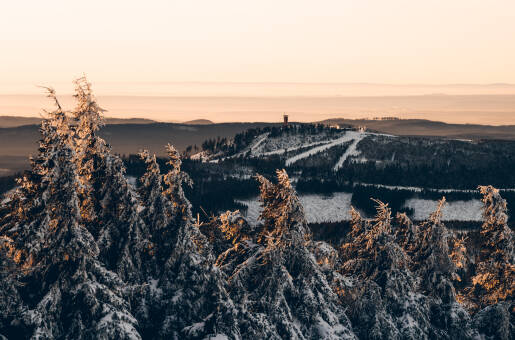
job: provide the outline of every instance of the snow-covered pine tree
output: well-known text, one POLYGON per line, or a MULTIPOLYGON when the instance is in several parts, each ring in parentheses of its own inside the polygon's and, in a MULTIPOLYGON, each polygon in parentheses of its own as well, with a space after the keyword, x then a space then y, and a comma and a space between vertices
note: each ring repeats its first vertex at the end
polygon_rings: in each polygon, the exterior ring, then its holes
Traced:
POLYGON ((328 283, 339 299, 340 303, 344 306, 352 305, 353 299, 351 292, 353 292, 356 282, 352 277, 343 275, 338 271, 341 264, 341 258, 338 250, 328 243, 323 241, 312 242, 310 251, 314 254, 316 260, 321 270, 324 274, 328 283))
POLYGON ((121 159, 115 155, 107 154, 104 172, 103 184, 96 193, 100 198, 101 210, 96 213, 97 221, 101 225, 97 240, 100 252, 100 258, 107 268, 116 272, 126 281, 133 282, 140 282, 145 279, 143 264, 144 260, 152 250, 152 245, 147 227, 141 218, 138 211, 140 205, 139 198, 135 190, 125 177, 125 168, 121 159))
POLYGON ((70 138, 70 132, 66 115, 62 110, 52 89, 48 89, 48 96, 54 99, 57 107, 55 111, 48 112, 49 118, 42 121, 40 131, 42 136, 39 142, 38 153, 36 157, 30 157, 31 171, 26 171, 21 178, 17 179, 18 185, 9 198, 9 208, 0 225, 0 233, 11 240, 14 253, 12 254, 17 263, 27 263, 31 265, 31 260, 27 253, 18 249, 31 249, 36 252, 42 245, 42 238, 46 234, 42 231, 48 228, 45 207, 47 200, 48 193, 42 194, 48 191, 50 170, 57 166, 54 159, 60 150, 69 148, 70 138), (42 232, 34 232, 36 230, 42 232))
POLYGON ((200 227, 201 231, 205 234, 213 249, 214 254, 217 258, 215 265, 220 268, 226 276, 230 276, 238 265, 245 261, 258 245, 255 242, 256 231, 245 219, 239 211, 228 211, 218 216, 213 218, 207 223, 203 223, 200 227))
MULTIPOLYGON (((163 186, 164 182, 164 177, 161 173, 155 155, 151 155, 146 149, 140 153, 141 159, 146 163, 146 171, 140 180, 140 185, 138 189, 141 198, 143 209, 140 213, 149 230, 152 243, 152 247, 151 254, 153 259, 153 263, 149 265, 153 268, 150 272, 154 277, 158 277, 160 272, 172 251, 172 244, 174 243, 178 230, 177 220, 175 215, 177 211, 170 199, 170 193, 165 191, 163 186)), ((175 178, 167 178, 168 182, 178 180, 175 178)), ((177 170, 172 166, 174 174, 177 170)), ((168 184, 168 191, 171 185, 168 184)))
POLYGON ((442 215, 442 210, 446 201, 444 196, 438 203, 436 210, 430 215, 428 220, 422 224, 419 228, 413 256, 413 267, 422 279, 422 289, 427 293, 440 295, 445 302, 451 301, 454 295, 451 280, 455 278, 456 268, 450 256, 449 243, 453 235, 445 226, 441 221, 442 215))
POLYGON ((167 164, 170 168, 168 172, 165 174, 163 179, 165 186, 164 194, 172 204, 174 209, 174 212, 172 216, 172 221, 177 225, 191 220, 191 203, 186 199, 183 188, 183 185, 187 185, 191 187, 193 183, 189 175, 181 170, 182 161, 179 153, 174 146, 168 144, 166 147, 167 154, 169 159, 167 164))
POLYGON ((286 173, 284 170, 277 172, 278 184, 274 184, 261 176, 257 177, 261 185, 261 197, 263 208, 261 218, 263 222, 253 241, 258 244, 244 261, 236 267, 229 280, 231 294, 241 313, 240 324, 242 338, 293 339, 330 339, 355 338, 343 307, 338 302, 337 297, 331 289, 308 247, 311 240, 307 230, 307 225, 302 207, 286 173))
MULTIPOLYGON (((98 250, 91 234, 81 223, 79 204, 76 189, 80 186, 74 162, 74 153, 67 136, 68 130, 64 113, 59 109, 49 114, 51 118, 43 121, 41 130, 43 137, 39 155, 33 163, 32 172, 36 174, 33 187, 37 188, 30 197, 19 197, 15 200, 26 205, 28 214, 17 214, 16 210, 6 227, 2 229, 2 235, 12 241, 10 253, 21 272, 20 296, 27 308, 21 315, 26 333, 35 339, 72 338, 80 339, 103 338, 140 339, 135 327, 136 321, 128 311, 128 306, 120 294, 122 286, 116 275, 105 270, 96 259, 98 250)), ((14 195, 23 195, 24 189, 16 191, 14 195)))
POLYGON ((352 301, 349 309, 353 326, 360 339, 428 339, 430 332, 430 328, 426 298, 417 292, 417 279, 409 269, 410 260, 404 251, 395 241, 391 227, 391 209, 381 201, 374 200, 377 204, 377 216, 371 221, 365 221, 356 210, 352 209, 352 231, 342 247, 342 265, 340 271, 345 275, 354 275, 356 284, 354 290, 349 292, 352 301))
POLYGON ((240 338, 236 316, 236 310, 226 291, 225 284, 221 271, 214 264, 215 260, 210 245, 205 237, 194 223, 191 214, 191 204, 185 197, 182 184, 192 184, 188 175, 181 170, 181 161, 178 153, 173 146, 168 145, 167 149, 169 157, 170 170, 164 177, 164 196, 172 205, 171 217, 168 211, 163 212, 169 217, 169 222, 165 229, 157 227, 153 229, 157 231, 155 242, 157 247, 162 247, 160 256, 166 259, 157 278, 149 283, 142 295, 148 302, 141 303, 138 314, 142 316, 145 336, 149 338, 165 338, 178 339, 182 338, 201 339, 223 335, 232 339, 240 338))
POLYGON ((405 213, 397 213, 396 218, 396 222, 394 228, 394 233, 396 241, 405 251, 410 257, 415 246, 416 248, 416 242, 418 234, 418 228, 405 213))
POLYGON ((457 268, 452 258, 449 246, 456 237, 451 233, 442 222, 442 210, 446 201, 444 196, 438 203, 436 210, 431 214, 428 220, 418 227, 417 239, 412 250, 413 269, 420 279, 422 292, 427 296, 430 306, 430 318, 432 325, 432 337, 443 339, 471 339, 476 335, 472 329, 470 316, 466 311, 457 301, 453 281, 459 281, 460 279, 457 273, 457 268))
POLYGON ((480 186, 479 189, 483 196, 482 200, 484 204, 483 217, 484 221, 481 228, 481 237, 482 241, 480 257, 476 260, 477 265, 476 274, 472 279, 473 283, 472 289, 470 293, 470 297, 475 300, 479 308, 494 304, 500 301, 511 300, 515 299, 515 239, 513 231, 507 226, 507 206, 506 201, 501 196, 498 189, 496 189, 491 186, 480 186))
POLYGON ((20 317, 24 310, 24 305, 20 297, 17 289, 19 285, 18 278, 18 269, 12 257, 14 249, 12 245, 12 240, 4 236, 0 236, 0 339, 3 339, 2 336, 9 338, 25 338, 29 335, 26 332, 24 325, 21 324, 20 317))
POLYGON ((496 339, 513 339, 515 332, 515 256, 514 245, 515 239, 513 231, 507 225, 507 203, 501 196, 498 189, 491 186, 480 186, 479 188, 484 206, 483 215, 483 223, 481 229, 481 252, 476 260, 476 270, 468 296, 471 302, 473 312, 482 309, 474 317, 474 322, 480 333, 487 338, 496 339))
POLYGON ((102 110, 98 105, 92 92, 90 83, 83 77, 76 80, 75 96, 77 100, 77 105, 73 113, 75 120, 75 129, 76 161, 80 181, 82 185, 79 194, 81 201, 81 215, 88 229, 94 237, 99 247, 101 260, 109 270, 113 270, 121 276, 123 280, 139 281, 143 280, 142 260, 151 249, 148 230, 138 212, 138 195, 125 177, 125 168, 121 159, 117 156, 112 154, 110 148, 102 138, 97 135, 99 128, 103 125, 102 110))
POLYGON ((97 238, 99 234, 101 226, 97 214, 101 209, 101 198, 96 195, 102 186, 102 180, 105 175, 104 170, 106 166, 106 158, 110 151, 108 146, 104 140, 97 135, 100 128, 104 125, 103 114, 104 110, 98 105, 91 89, 91 85, 84 76, 74 81, 75 87, 76 108, 72 111, 74 122, 72 128, 75 132, 74 140, 75 144, 77 170, 79 175, 79 179, 82 185, 78 192, 81 203, 81 215, 92 235, 97 238))

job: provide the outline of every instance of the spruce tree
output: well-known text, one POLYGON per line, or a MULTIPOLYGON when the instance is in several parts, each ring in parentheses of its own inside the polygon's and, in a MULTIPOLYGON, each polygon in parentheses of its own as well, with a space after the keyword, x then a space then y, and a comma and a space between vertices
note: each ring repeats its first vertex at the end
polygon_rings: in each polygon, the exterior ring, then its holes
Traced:
MULTIPOLYGON (((158 253, 160 257, 165 259, 156 279, 146 286, 142 296, 152 302, 140 305, 140 313, 144 319, 144 334, 151 338, 180 338, 203 339, 212 336, 223 335, 230 338, 239 338, 235 308, 227 293, 221 271, 213 265, 215 261, 210 244, 194 223, 191 214, 191 205, 185 196, 182 185, 192 183, 188 175, 181 170, 180 156, 174 147, 167 145, 170 169, 163 177, 164 187, 163 194, 166 199, 162 202, 170 202, 171 209, 165 205, 165 214, 169 220, 165 227, 154 226, 154 239, 159 248, 158 253)), ((149 164, 154 170, 154 179, 157 172, 155 165, 149 164)), ((159 188, 157 179, 154 184, 159 188)))
POLYGON ((213 249, 214 254, 217 258, 215 265, 220 268, 226 277, 231 275, 237 266, 244 262, 255 249, 258 245, 254 241, 256 229, 248 223, 239 211, 227 211, 219 216, 211 218, 210 222, 201 224, 200 229, 206 236, 213 249))
POLYGON ((451 256, 451 250, 449 246, 455 237, 442 222, 442 210, 446 201, 444 196, 439 202, 437 208, 430 216, 418 229, 417 239, 413 250, 413 269, 419 277, 421 282, 421 291, 429 298, 430 310, 430 317, 432 325, 432 337, 444 339, 470 339, 476 335, 472 330, 470 316, 462 306, 457 302, 455 289, 453 283, 460 280, 457 272, 457 268, 451 256))
POLYGON ((263 206, 261 217, 263 224, 259 226, 253 242, 258 244, 241 264, 237 266, 229 279, 229 287, 234 301, 238 304, 240 312, 243 316, 240 320, 240 328, 243 338, 263 338, 276 339, 285 338, 308 339, 330 339, 355 338, 343 308, 338 302, 338 298, 331 289, 308 247, 311 241, 302 207, 286 173, 284 170, 277 172, 277 184, 273 184, 262 176, 257 177, 261 185, 261 198, 263 206))
POLYGON ((69 131, 64 113, 59 109, 51 114, 50 119, 43 121, 41 131, 43 136, 39 155, 32 164, 32 187, 37 188, 30 197, 22 197, 24 189, 17 190, 15 201, 20 202, 27 207, 24 211, 31 214, 13 212, 13 217, 2 231, 2 235, 12 240, 14 249, 10 252, 22 274, 20 278, 21 283, 20 296, 27 308, 22 314, 25 332, 35 339, 70 338, 85 339, 94 337, 109 338, 138 339, 139 335, 135 328, 136 321, 128 311, 128 306, 121 295, 122 285, 116 275, 105 270, 97 260, 98 249, 91 234, 81 223, 79 200, 76 191, 80 185, 73 160, 75 156, 70 144, 69 131))
POLYGON ((472 279, 473 285, 469 295, 475 302, 479 308, 482 308, 500 301, 511 300, 515 299, 515 238, 512 231, 507 224, 507 206, 506 201, 501 196, 498 189, 496 189, 491 186, 482 186, 478 188, 483 196, 482 200, 484 204, 483 217, 484 221, 481 228, 481 236, 482 242, 479 257, 476 261, 477 265, 476 274, 472 279))
POLYGON ((18 280, 19 272, 15 262, 12 257, 14 249, 12 245, 12 240, 5 236, 0 236, 0 339, 3 339, 2 336, 9 338, 24 338, 29 337, 25 326, 21 321, 21 317, 26 309, 17 290, 20 284, 18 280))
POLYGON ((138 213, 138 195, 125 177, 125 168, 121 159, 117 156, 112 154, 110 148, 102 138, 98 136, 98 130, 104 125, 102 114, 104 110, 99 107, 93 94, 90 83, 84 78, 76 80, 75 96, 78 104, 73 112, 75 123, 74 127, 75 137, 76 162, 81 184, 79 195, 81 202, 81 216, 88 229, 94 237, 99 247, 101 261, 105 264, 107 268, 118 273, 122 279, 140 283, 144 277, 142 261, 152 249, 147 228, 138 213))
POLYGON ((418 287, 417 280, 409 268, 410 260, 404 251, 395 241, 391 226, 391 211, 387 204, 375 199, 377 214, 373 220, 367 221, 362 218, 356 210, 352 209, 352 230, 346 242, 342 247, 342 265, 340 271, 346 275, 353 275, 356 279, 356 285, 353 290, 349 291, 351 303, 351 318, 355 331, 361 339, 428 339, 430 331, 427 302, 425 297, 417 291, 418 287))
POLYGON ((170 199, 170 194, 164 190, 164 176, 162 175, 155 155, 151 156, 147 150, 143 150, 140 154, 141 159, 146 163, 146 171, 140 179, 139 194, 141 198, 143 209, 140 214, 148 228, 151 240, 151 246, 152 248, 150 253, 152 261, 146 265, 151 267, 150 274, 155 277, 158 277, 171 253, 173 244, 177 235, 177 220, 175 215, 177 210, 170 199))
POLYGON ((481 251, 476 259, 476 269, 475 274, 472 278, 472 286, 469 291, 468 297, 471 301, 472 311, 480 310, 474 317, 474 323, 481 335, 489 339, 511 339, 515 333, 515 266, 514 235, 512 230, 507 225, 507 203, 501 196, 498 189, 491 186, 480 186, 479 188, 484 206, 483 215, 483 223, 481 229, 481 251))

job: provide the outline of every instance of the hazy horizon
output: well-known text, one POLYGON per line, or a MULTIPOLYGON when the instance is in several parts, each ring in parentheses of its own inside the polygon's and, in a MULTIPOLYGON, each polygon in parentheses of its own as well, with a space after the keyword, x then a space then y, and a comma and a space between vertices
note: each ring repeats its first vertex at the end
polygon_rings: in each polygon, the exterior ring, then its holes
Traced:
POLYGON ((38 85, 54 87, 59 95, 65 98, 73 92, 72 80, 86 73, 101 104, 112 117, 137 117, 168 121, 180 121, 202 118, 218 121, 274 121, 286 111, 297 121, 312 121, 339 116, 356 117, 391 115, 407 118, 412 117, 463 123, 515 124, 515 104, 510 96, 515 96, 515 25, 513 19, 515 2, 507 0, 408 1, 404 0, 376 1, 327 0, 321 3, 307 0, 261 1, 222 0, 216 1, 195 0, 185 1, 150 0, 145 2, 126 0, 76 2, 63 0, 3 1, 0 5, 0 75, 0 115, 38 115, 48 103, 38 85))
MULTIPOLYGON (((379 116, 393 116, 405 119, 409 118, 435 120, 444 122, 495 125, 515 125, 515 85, 503 84, 479 85, 475 84, 425 85, 410 85, 323 83, 238 83, 193 82, 123 83, 113 88, 113 83, 100 83, 92 83, 100 106, 107 110, 106 116, 116 118, 143 118, 167 122, 179 122, 197 119, 208 119, 215 122, 248 122, 257 121, 268 122, 281 121, 283 112, 289 114, 292 121, 309 122, 332 118, 371 118, 379 116)), ((52 102, 46 97, 43 89, 34 86, 35 94, 0 94, 0 115, 19 116, 38 116, 46 109, 52 109, 52 102)), ((57 85, 58 96, 66 109, 73 109, 74 101, 70 94, 74 88, 71 83, 57 85)))

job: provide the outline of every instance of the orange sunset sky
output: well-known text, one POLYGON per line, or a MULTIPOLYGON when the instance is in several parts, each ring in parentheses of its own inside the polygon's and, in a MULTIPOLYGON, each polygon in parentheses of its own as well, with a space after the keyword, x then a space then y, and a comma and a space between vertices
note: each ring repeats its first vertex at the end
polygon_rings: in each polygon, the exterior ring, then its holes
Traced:
MULTIPOLYGON (((445 94, 492 94, 515 95, 515 62, 515 1, 446 0, 420 1, 383 0, 337 1, 272 0, 162 1, 101 0, 78 1, 64 0, 0 2, 0 114, 32 115, 39 103, 5 95, 40 95, 41 91, 36 85, 52 85, 61 94, 72 93, 71 80, 85 73, 93 84, 98 96, 265 96, 373 96, 445 94)), ((438 108, 407 104, 403 101, 387 106, 341 107, 331 104, 327 110, 306 109, 302 120, 317 119, 316 113, 333 114, 354 112, 358 115, 383 111, 414 113, 432 112, 438 108)), ((145 116, 165 120, 181 120, 176 111, 155 111, 151 101, 147 111, 130 112, 112 97, 108 108, 113 116, 145 116)), ((499 104, 493 111, 505 113, 496 123, 511 123, 515 107, 510 99, 505 107, 499 104)), ((199 106, 186 118, 211 117, 216 113, 199 106)), ((290 104, 285 103, 266 110, 289 111, 290 104)), ((243 104, 233 110, 253 111, 243 104)), ((463 111, 474 110, 469 104, 463 111)), ((477 110, 491 112, 481 107, 477 110)))

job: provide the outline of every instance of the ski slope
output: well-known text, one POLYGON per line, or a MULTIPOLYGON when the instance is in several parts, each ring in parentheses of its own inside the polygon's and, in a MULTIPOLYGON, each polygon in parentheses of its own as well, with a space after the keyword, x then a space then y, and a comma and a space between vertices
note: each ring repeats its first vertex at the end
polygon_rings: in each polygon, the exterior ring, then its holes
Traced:
POLYGON ((340 158, 336 164, 333 169, 334 171, 338 171, 343 165, 349 156, 359 156, 361 152, 357 150, 357 144, 365 137, 365 133, 359 133, 354 140, 352 144, 351 144, 340 158))
POLYGON ((354 131, 346 131, 345 135, 336 139, 331 142, 311 149, 299 154, 287 159, 285 165, 289 166, 300 160, 314 155, 336 146, 352 141, 357 140, 356 145, 364 136, 364 134, 354 131))

